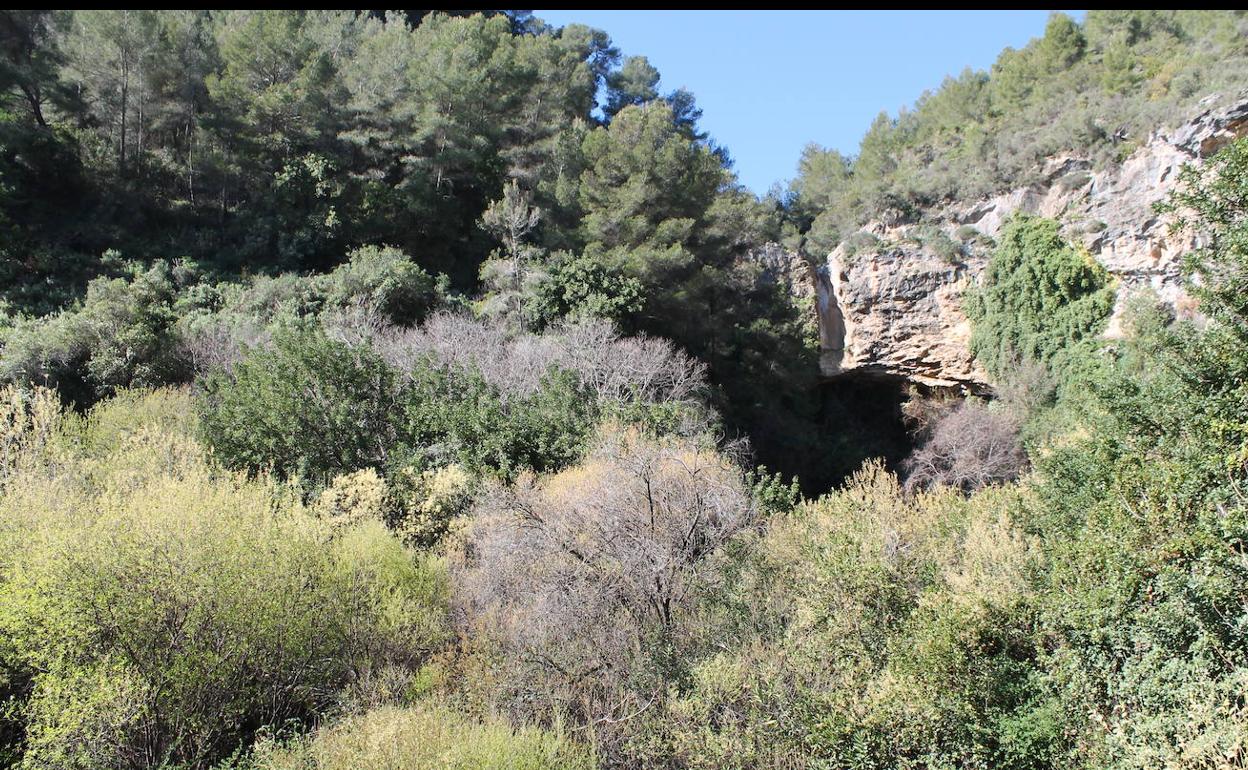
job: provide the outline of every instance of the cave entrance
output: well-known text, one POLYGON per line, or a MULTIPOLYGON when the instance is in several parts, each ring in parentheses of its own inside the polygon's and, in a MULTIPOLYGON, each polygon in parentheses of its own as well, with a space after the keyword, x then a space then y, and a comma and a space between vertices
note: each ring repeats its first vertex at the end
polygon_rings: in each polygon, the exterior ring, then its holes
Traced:
POLYGON ((915 449, 916 439, 912 426, 906 418, 904 407, 912 398, 962 397, 956 389, 937 388, 916 383, 903 377, 884 373, 857 372, 825 381, 818 386, 818 430, 825 440, 820 448, 822 456, 808 465, 807 476, 802 478, 803 491, 809 495, 822 494, 840 485, 868 459, 880 458, 889 470, 898 471, 902 462, 915 449))

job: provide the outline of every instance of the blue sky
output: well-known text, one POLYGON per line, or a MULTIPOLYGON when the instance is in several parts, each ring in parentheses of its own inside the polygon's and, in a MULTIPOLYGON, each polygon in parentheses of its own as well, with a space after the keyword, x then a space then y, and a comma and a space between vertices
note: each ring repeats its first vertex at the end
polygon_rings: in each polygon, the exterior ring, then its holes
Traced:
MULTIPOLYGON (((883 109, 893 114, 965 67, 987 69, 1005 46, 1020 47, 1042 33, 1050 11, 617 11, 537 10, 537 16, 557 26, 577 22, 606 30, 625 55, 644 54, 662 74, 662 92, 685 86, 694 93, 703 112, 702 127, 729 150, 742 183, 761 195, 774 183, 793 178, 802 148, 811 142, 852 154, 874 117, 883 109)), ((1066 11, 1080 19, 1083 12, 1066 11)))

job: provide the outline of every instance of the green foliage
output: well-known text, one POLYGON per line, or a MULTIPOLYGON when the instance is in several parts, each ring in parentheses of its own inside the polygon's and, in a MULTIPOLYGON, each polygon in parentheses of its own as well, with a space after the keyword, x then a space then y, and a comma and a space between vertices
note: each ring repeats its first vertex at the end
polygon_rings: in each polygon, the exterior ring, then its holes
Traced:
POLYGON ((624 59, 622 66, 619 70, 610 74, 606 80, 608 90, 606 103, 603 108, 604 113, 610 120, 627 106, 642 105, 656 100, 658 96, 657 86, 660 79, 659 73, 644 56, 631 56, 624 59))
POLYGON ((0 391, 3 398, 0 402, 0 454, 3 458, 3 463, 0 467, 0 490, 10 477, 42 460, 45 450, 54 438, 63 416, 62 407, 54 391, 44 388, 36 388, 26 392, 10 386, 0 391))
POLYGON ((247 283, 209 283, 209 274, 192 262, 156 260, 146 270, 129 261, 120 265, 122 276, 92 280, 82 303, 44 318, 19 317, 4 333, 4 356, 0 366, 0 381, 56 386, 73 401, 86 405, 123 387, 150 387, 187 381, 193 373, 229 362, 245 341, 256 341, 273 322, 315 317, 325 322, 359 326, 416 323, 434 308, 447 303, 446 288, 394 248, 365 247, 352 252, 344 263, 325 275, 261 277, 247 283))
POLYGON ((591 395, 572 373, 554 368, 544 374, 535 392, 526 395, 504 394, 475 370, 457 370, 424 362, 415 369, 406 402, 406 416, 413 435, 442 450, 472 472, 492 473, 509 479, 522 470, 544 471, 561 469, 578 459, 596 422, 598 406, 591 395))
POLYGON ((1243 540, 1246 441, 1244 325, 1240 292, 1244 271, 1242 228, 1245 214, 1245 145, 1237 142, 1200 171, 1187 170, 1176 193, 1159 208, 1188 217, 1183 224, 1207 235, 1209 246, 1193 254, 1187 266, 1201 281, 1193 286, 1210 321, 1203 329, 1186 322, 1168 326, 1169 318, 1145 307, 1132 313, 1129 337, 1117 346, 1117 365, 1101 382, 1094 382, 1097 399, 1085 407, 1080 431, 1055 446, 1042 460, 1041 514, 1031 526, 1044 535, 1047 592, 1040 616, 1046 633, 1061 644, 1047 660, 1052 689, 1079 740, 1072 748, 1089 766, 1131 768, 1168 764, 1183 767, 1230 764, 1242 759, 1244 708, 1241 698, 1229 695, 1248 669, 1248 647, 1242 630, 1248 583, 1238 545, 1243 540))
POLYGON ((1210 238, 1208 245, 1189 254, 1184 267, 1192 281, 1189 289, 1201 300, 1202 310, 1218 321, 1227 331, 1241 338, 1248 336, 1248 144, 1236 140, 1202 166, 1188 165, 1181 171, 1179 187, 1171 197, 1157 206, 1158 213, 1173 216, 1175 228, 1210 238))
POLYGON ((22 766, 95 767, 207 766, 249 745, 255 730, 309 720, 334 708, 338 691, 371 669, 418 665, 445 638, 446 580, 437 561, 414 556, 375 521, 332 531, 302 507, 290 489, 263 478, 248 480, 216 469, 189 435, 187 394, 159 392, 104 402, 83 419, 65 421, 57 428, 56 445, 9 478, 0 501, 0 639, 0 680, 9 698, 5 716, 20 720, 22 766))
POLYGON ((1046 26, 1045 33, 1036 46, 1036 56, 1042 67, 1052 71, 1062 71, 1074 65, 1085 53, 1087 42, 1082 29, 1073 19, 1063 14, 1052 14, 1046 26))
POLYGON ((335 527, 347 526, 364 521, 383 522, 387 517, 387 490, 385 482, 373 468, 366 468, 361 470, 336 476, 319 494, 313 507, 316 513, 335 527))
MULTIPOLYGON (((818 386, 807 305, 794 301, 793 270, 760 246, 782 238, 810 258, 882 247, 863 224, 909 225, 909 238, 952 265, 985 240, 967 226, 950 235, 920 218, 930 206, 1034 182, 1039 158, 1074 151, 1097 165, 1126 157, 1148 133, 1189 115, 1210 90, 1235 93, 1247 67, 1242 11, 1091 11, 1083 24, 1054 14, 1041 39, 1002 54, 989 72, 962 72, 897 116, 879 115, 853 158, 811 146, 787 198, 760 200, 737 186, 725 152, 707 141, 692 93, 658 94, 659 73, 641 56, 622 59, 605 33, 576 25, 557 30, 524 15, 416 11, 0 11, 0 298, 5 302, 0 381, 54 387, 85 414, 62 408, 50 390, 6 388, 0 403, 0 764, 28 767, 377 767, 1194 768, 1244 764, 1248 500, 1248 142, 1182 174, 1179 192, 1159 209, 1202 237, 1186 268, 1206 321, 1189 324, 1140 301, 1124 317, 1125 338, 1097 340, 1115 298, 1107 275, 1045 220, 1020 217, 1006 225, 980 286, 967 297, 975 354, 1001 383, 1001 410, 961 409, 1003 419, 1000 443, 981 419, 951 424, 937 451, 1010 461, 991 481, 1015 477, 1014 417, 1039 414, 1023 432, 1037 470, 1011 485, 908 491, 874 462, 823 500, 803 501, 797 481, 820 490, 903 437, 877 429, 901 404, 878 385, 818 386), (749 474, 713 449, 721 425, 705 394, 722 410, 725 439, 744 432, 763 467, 749 474), (442 313, 452 288, 479 296, 480 323, 442 313), (196 392, 129 390, 185 381, 198 374, 196 392), (671 339, 696 361, 662 340, 619 337, 608 325, 671 339)), ((1088 182, 1079 171, 1057 181, 1071 190, 1088 182)))
POLYGON ((764 466, 746 474, 746 482, 751 488, 753 495, 761 513, 768 517, 790 514, 802 500, 799 484, 795 477, 786 482, 781 474, 769 474, 764 466))
POLYGON ((567 257, 553 262, 538 285, 527 308, 536 328, 541 329, 559 319, 599 318, 629 327, 628 321, 642 309, 642 289, 639 280, 625 275, 622 271, 589 256, 567 257))
POLYGON ((964 254, 963 245, 949 236, 943 229, 930 225, 920 225, 907 233, 908 237, 914 239, 924 250, 937 256, 951 265, 961 264, 964 254))
POLYGON ((0 267, 16 281, 4 294, 29 309, 48 312, 100 271, 96 255, 113 246, 142 259, 182 253, 233 271, 329 269, 342 254, 364 245, 388 242, 414 255, 430 273, 448 272, 459 288, 469 288, 491 244, 475 228, 487 198, 509 176, 540 192, 543 208, 559 173, 551 163, 562 132, 575 120, 592 122, 596 91, 618 67, 618 53, 600 30, 514 25, 504 15, 424 15, 417 27, 402 16, 341 11, 124 11, 7 12, 0 70, 4 115, 0 131, 11 154, 0 165, 6 193, 0 197, 0 226, 9 232, 0 267))
POLYGON ((346 262, 324 276, 323 284, 325 307, 343 309, 362 308, 377 315, 386 322, 406 326, 422 321, 439 302, 438 285, 432 276, 396 248, 368 246, 358 249, 350 253, 346 262))
POLYGON ((1009 515, 1022 501, 1015 490, 991 490, 968 500, 950 491, 908 498, 894 479, 874 463, 855 476, 845 489, 775 519, 733 592, 711 598, 720 625, 706 630, 733 640, 727 650, 709 655, 696 664, 691 683, 635 740, 689 758, 691 767, 1044 767, 1043 752, 1058 744, 1060 733, 1033 713, 1032 682, 1038 672, 1031 632, 1031 590, 1026 580, 1030 557, 1027 543, 1009 515), (1016 756, 1022 733, 1032 738, 1026 756, 1016 756))
POLYGON ((58 386, 71 398, 88 403, 121 387, 158 385, 185 380, 189 372, 180 354, 174 305, 178 289, 175 273, 167 262, 159 261, 146 271, 133 266, 127 277, 93 279, 84 300, 76 307, 42 319, 21 319, 6 335, 0 381, 58 386))
POLYGON ((1041 362, 1063 380, 1077 364, 1077 356, 1091 344, 1113 310, 1114 292, 1107 274, 1091 257, 1066 243, 1059 234, 1057 222, 1018 215, 1007 224, 998 238, 998 245, 982 277, 978 288, 967 295, 966 310, 974 326, 970 349, 994 376, 1004 376, 1016 362, 1041 362))
POLYGON ((334 476, 367 468, 399 470, 414 457, 419 468, 459 461, 468 471, 511 477, 521 470, 543 471, 561 468, 576 460, 597 419, 598 407, 594 397, 573 373, 552 368, 529 394, 504 393, 474 369, 463 369, 424 359, 407 376, 393 368, 367 346, 347 346, 314 329, 279 330, 271 349, 255 349, 229 372, 219 371, 202 381, 198 402, 204 439, 224 465, 253 472, 270 471, 317 485, 327 484, 334 476))
POLYGON ((402 390, 393 371, 370 350, 333 341, 317 330, 293 330, 280 332, 271 350, 255 350, 230 372, 217 372, 202 383, 199 404, 204 439, 223 464, 255 473, 267 470, 323 484, 338 473, 385 465, 389 452, 408 436, 404 432, 402 390))
POLYGON ((757 246, 780 237, 775 209, 736 188, 717 154, 675 126, 668 105, 654 103, 622 109, 606 128, 588 133, 582 145, 585 167, 579 182, 585 256, 640 283, 642 306, 628 319, 633 329, 670 338, 708 364, 712 381, 718 386, 718 404, 730 429, 748 434, 761 460, 787 475, 798 475, 813 488, 827 485, 826 465, 818 460, 829 452, 827 434, 811 426, 819 414, 815 354, 805 317, 788 286, 754 257, 757 246))
POLYGON ((778 237, 776 209, 735 186, 723 154, 697 128, 697 105, 689 92, 657 95, 658 74, 641 56, 622 59, 603 32, 579 26, 514 25, 503 15, 422 15, 414 28, 405 16, 334 11, 112 11, 14 18, 26 36, 6 56, 22 84, 37 85, 53 140, 21 98, 14 104, 12 129, 31 145, 23 155, 38 167, 12 169, 13 206, 0 199, 0 228, 12 224, 11 254, 0 255, 19 278, 8 294, 22 308, 47 312, 107 267, 92 255, 113 247, 143 263, 176 253, 202 268, 149 312, 138 313, 114 351, 88 355, 88 333, 71 307, 61 322, 16 320, 6 356, 9 381, 56 383, 76 401, 87 404, 119 386, 157 384, 232 365, 291 318, 320 321, 332 336, 358 341, 384 323, 417 323, 454 290, 485 289, 479 310, 545 328, 564 318, 603 317, 636 331, 679 336, 677 342, 709 363, 734 432, 761 432, 756 446, 763 458, 790 474, 811 451, 787 451, 778 439, 815 410, 808 376, 813 358, 804 311, 749 257, 756 246, 778 237), (786 413, 775 441, 762 435, 768 411, 786 413), (81 212, 71 228, 54 216, 73 207, 81 212), (605 92, 604 121, 597 118, 595 95, 605 92), (72 207, 56 197, 63 186, 74 191, 72 207))
POLYGON ((582 147, 586 165, 580 183, 580 201, 585 213, 582 225, 587 243, 601 250, 639 250, 632 263, 661 278, 664 268, 676 268, 688 257, 682 254, 707 223, 706 214, 726 174, 719 160, 708 148, 684 137, 673 123, 671 109, 661 103, 626 108, 613 118, 610 128, 587 134, 582 147))
POLYGON ((532 281, 534 265, 545 253, 530 243, 541 220, 542 210, 532 204, 533 193, 521 189, 514 179, 504 186, 502 197, 490 203, 481 217, 480 226, 499 241, 504 250, 492 252, 490 259, 483 263, 481 271, 482 282, 488 296, 482 304, 482 315, 504 318, 513 328, 523 330, 531 322, 529 310, 524 307, 525 293, 532 281))

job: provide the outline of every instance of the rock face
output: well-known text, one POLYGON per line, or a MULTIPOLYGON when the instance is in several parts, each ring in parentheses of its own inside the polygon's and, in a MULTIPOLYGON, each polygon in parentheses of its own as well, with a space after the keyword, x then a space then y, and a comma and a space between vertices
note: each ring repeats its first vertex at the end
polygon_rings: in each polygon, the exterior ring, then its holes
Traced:
POLYGON ((1120 164, 1097 172, 1087 158, 1064 156, 1048 160, 1040 183, 968 204, 953 204, 925 216, 925 224, 890 226, 875 222, 849 241, 869 241, 869 246, 852 249, 843 243, 813 273, 821 343, 821 367, 824 377, 879 375, 899 376, 931 386, 982 392, 991 391, 991 380, 969 353, 970 324, 963 311, 962 295, 987 264, 991 242, 1010 215, 1020 211, 1058 220, 1070 241, 1083 244, 1118 281, 1118 304, 1106 335, 1119 334, 1118 322, 1125 297, 1146 286, 1182 313, 1189 309, 1180 274, 1180 257, 1196 245, 1189 237, 1175 236, 1152 207, 1172 189, 1184 164, 1198 162, 1248 132, 1248 93, 1243 93, 1229 108, 1207 109, 1175 132, 1155 135, 1120 164))

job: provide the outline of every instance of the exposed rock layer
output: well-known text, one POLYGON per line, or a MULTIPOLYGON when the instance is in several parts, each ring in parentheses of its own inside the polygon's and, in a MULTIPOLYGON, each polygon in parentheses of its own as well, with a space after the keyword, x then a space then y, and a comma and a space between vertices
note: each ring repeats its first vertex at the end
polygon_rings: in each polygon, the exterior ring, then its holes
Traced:
POLYGON ((901 376, 927 385, 983 392, 991 389, 991 380, 969 353, 970 325, 963 311, 962 294, 986 266, 991 243, 1009 216, 1018 211, 1058 219, 1067 238, 1084 245, 1118 281, 1118 307, 1106 334, 1116 334, 1123 301, 1132 292, 1147 287, 1183 313, 1188 305, 1180 274, 1180 257, 1195 245, 1189 236, 1176 236, 1152 209, 1174 186, 1182 165, 1210 156, 1228 142, 1248 133, 1248 97, 1247 93, 1228 108, 1206 111, 1170 134, 1157 133, 1120 164, 1098 171, 1087 158, 1064 156, 1048 160, 1040 183, 968 204, 954 204, 926 215, 924 224, 892 226, 876 223, 865 228, 876 240, 876 245, 853 254, 843 243, 813 273, 821 343, 821 370, 826 377, 879 374, 901 376))

